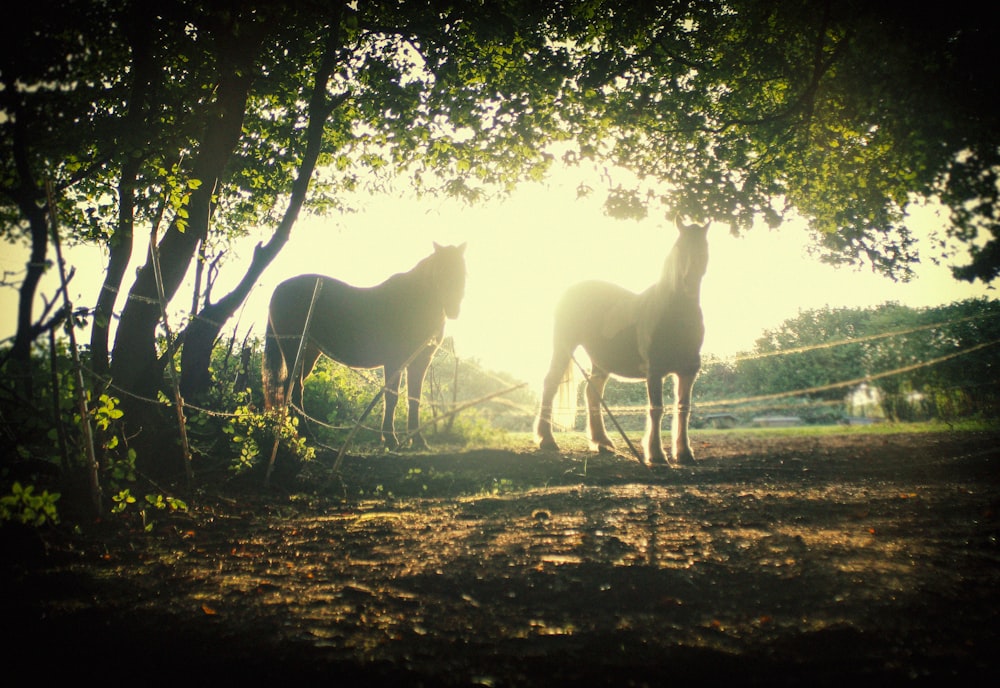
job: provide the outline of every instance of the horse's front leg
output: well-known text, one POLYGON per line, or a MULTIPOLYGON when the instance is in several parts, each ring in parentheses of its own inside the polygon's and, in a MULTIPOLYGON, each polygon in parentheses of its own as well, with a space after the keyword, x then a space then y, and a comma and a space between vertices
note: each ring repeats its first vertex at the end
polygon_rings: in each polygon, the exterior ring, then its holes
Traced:
POLYGON ((660 429, 663 412, 662 390, 663 386, 663 378, 653 373, 647 380, 648 414, 645 433, 642 443, 645 465, 666 464, 666 458, 663 450, 660 429))
POLYGON ((398 400, 402 373, 401 369, 390 373, 388 365, 385 369, 387 375, 386 380, 384 398, 384 406, 381 439, 387 449, 394 450, 398 448, 399 443, 394 430, 394 416, 398 400))
POLYGON ((420 420, 419 414, 422 391, 422 385, 430 360, 429 355, 424 361, 422 356, 413 362, 407 370, 408 415, 407 420, 408 435, 412 438, 412 447, 416 449, 427 449, 428 445, 425 439, 418 431, 420 420))
POLYGON ((675 406, 672 427, 673 453, 673 464, 678 465, 692 465, 695 461, 688 437, 688 428, 691 409, 692 390, 697 374, 677 374, 675 382, 675 406))

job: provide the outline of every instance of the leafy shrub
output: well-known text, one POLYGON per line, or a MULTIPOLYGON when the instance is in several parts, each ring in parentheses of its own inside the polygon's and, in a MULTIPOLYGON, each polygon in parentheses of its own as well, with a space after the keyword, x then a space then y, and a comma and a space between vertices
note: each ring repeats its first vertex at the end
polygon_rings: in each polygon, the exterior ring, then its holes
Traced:
POLYGON ((315 451, 298 432, 298 418, 291 416, 273 413, 259 413, 246 406, 237 409, 230 420, 223 428, 223 432, 230 437, 231 443, 236 450, 229 469, 238 475, 259 467, 266 461, 270 462, 270 450, 277 437, 279 449, 285 461, 308 461, 315 458, 315 451))
POLYGON ((59 523, 59 517, 55 503, 60 499, 60 493, 49 493, 46 489, 36 495, 32 485, 22 486, 20 482, 14 482, 10 494, 0 497, 0 523, 8 521, 30 526, 39 527, 49 524, 55 525, 59 523))

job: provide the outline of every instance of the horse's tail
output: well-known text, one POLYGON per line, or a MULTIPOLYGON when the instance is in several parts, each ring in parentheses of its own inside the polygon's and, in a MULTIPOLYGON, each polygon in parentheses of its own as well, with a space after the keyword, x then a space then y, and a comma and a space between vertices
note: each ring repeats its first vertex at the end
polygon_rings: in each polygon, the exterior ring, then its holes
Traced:
POLYGON ((558 427, 565 429, 572 430, 575 426, 577 410, 577 390, 575 380, 572 358, 567 364, 558 387, 553 408, 553 423, 558 427))
POLYGON ((267 323, 262 368, 262 377, 265 411, 284 408, 286 404, 285 393, 289 373, 285 359, 269 316, 267 323))

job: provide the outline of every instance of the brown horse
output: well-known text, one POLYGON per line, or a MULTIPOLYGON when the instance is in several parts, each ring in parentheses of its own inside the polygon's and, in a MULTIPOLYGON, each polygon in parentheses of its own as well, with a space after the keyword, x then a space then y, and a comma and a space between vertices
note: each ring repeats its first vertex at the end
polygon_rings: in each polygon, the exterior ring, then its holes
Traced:
POLYGON ((315 275, 302 275, 288 279, 277 286, 270 301, 263 366, 265 409, 285 409, 293 398, 301 404, 302 386, 321 353, 352 368, 383 368, 386 382, 381 439, 390 450, 399 446, 393 423, 404 366, 407 373, 407 392, 409 399, 408 431, 413 435, 413 447, 427 447, 425 439, 415 432, 419 424, 419 406, 424 375, 442 339, 446 320, 458 317, 466 279, 464 246, 441 246, 435 243, 433 252, 408 272, 395 275, 375 287, 358 288, 332 278, 315 275), (290 380, 290 367, 294 365, 314 293, 319 288, 306 341, 300 357, 301 373, 296 380, 290 380))
POLYGON ((700 366, 700 351, 704 335, 703 315, 700 306, 700 285, 707 268, 708 257, 707 226, 685 225, 678 220, 680 235, 665 262, 660 280, 639 295, 607 282, 588 281, 570 288, 558 304, 555 315, 554 345, 550 368, 544 380, 540 410, 536 423, 536 439, 541 449, 558 449, 552 431, 552 403, 558 389, 572 379, 570 367, 574 351, 581 345, 592 360, 592 370, 586 385, 589 437, 592 450, 613 450, 613 443, 606 433, 601 406, 604 388, 610 375, 646 381, 649 407, 642 447, 646 465, 666 462, 660 436, 663 379, 670 374, 676 375, 673 431, 673 463, 690 465, 694 459, 687 434, 692 388, 700 366))

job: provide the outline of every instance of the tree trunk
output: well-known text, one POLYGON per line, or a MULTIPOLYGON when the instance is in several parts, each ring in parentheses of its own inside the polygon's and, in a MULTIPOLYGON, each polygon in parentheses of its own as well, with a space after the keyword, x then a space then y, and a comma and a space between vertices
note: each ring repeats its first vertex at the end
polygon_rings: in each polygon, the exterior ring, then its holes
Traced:
POLYGON ((21 212, 28 219, 31 242, 31 250, 25 278, 20 288, 16 332, 6 373, 13 381, 16 392, 22 397, 29 400, 33 398, 30 361, 31 345, 39 333, 33 325, 33 306, 39 282, 46 269, 48 238, 47 212, 38 203, 43 197, 30 168, 26 138, 27 124, 24 113, 15 113, 14 136, 14 161, 18 176, 18 184, 14 195, 21 212))
MULTIPOLYGON (((184 332, 181 365, 181 393, 186 398, 194 399, 209 389, 212 383, 210 370, 211 354, 223 325, 235 312, 247 297, 253 285, 287 241, 290 232, 278 230, 266 246, 256 245, 250 267, 237 286, 222 299, 206 306, 189 323, 184 332)), ((281 228, 287 223, 282 222, 281 228)))
POLYGON ((91 366, 98 378, 93 383, 95 390, 104 384, 101 378, 109 375, 109 336, 113 313, 133 251, 136 181, 144 161, 143 151, 146 147, 144 136, 151 130, 148 118, 149 101, 160 73, 153 59, 151 33, 154 26, 144 18, 137 7, 127 13, 127 18, 123 23, 123 29, 128 37, 132 55, 131 72, 133 76, 125 129, 132 142, 122 152, 122 160, 118 191, 119 209, 117 226, 109 244, 109 258, 107 270, 96 304, 91 333, 91 366))
MULTIPOLYGON (((212 196, 225 166, 241 135, 243 119, 251 85, 251 79, 241 75, 236 67, 220 84, 217 103, 220 115, 209 123, 202 137, 202 148, 192 168, 192 178, 202 181, 201 187, 192 191, 189 203, 189 226, 182 232, 173 221, 159 244, 159 257, 165 297, 169 301, 176 293, 192 261, 199 241, 207 236, 212 196)), ((152 263, 148 260, 139 271, 126 303, 117 329, 111 369, 115 385, 126 393, 146 398, 155 397, 161 379, 162 363, 158 360, 155 343, 156 329, 161 315, 152 263)))
POLYGON ((326 94, 327 84, 335 69, 339 22, 333 22, 316 76, 309 108, 310 119, 306 132, 306 146, 296 179, 293 183, 289 205, 280 224, 266 245, 256 245, 250 266, 236 288, 216 303, 206 305, 190 322, 185 331, 181 365, 181 385, 182 395, 193 398, 207 391, 212 383, 210 368, 212 350, 224 324, 243 303, 256 281, 285 245, 305 199, 309 183, 321 150, 325 125, 330 113, 343 99, 329 99, 326 94))
POLYGON ((8 365, 8 374, 14 383, 15 389, 20 396, 29 400, 33 398, 30 358, 31 346, 38 333, 33 323, 33 306, 38 286, 45 269, 48 242, 46 228, 46 213, 41 208, 28 208, 31 239, 31 251, 25 278, 20 287, 18 308, 17 327, 8 365))
MULTIPOLYGON (((139 158, 131 157, 123 167, 119 187, 119 217, 116 230, 109 244, 109 260, 104 280, 96 302, 91 334, 91 366, 98 377, 106 377, 109 372, 109 336, 114 307, 133 251, 134 205, 135 179, 141 163, 139 158)), ((96 379, 94 383, 95 388, 103 383, 96 379)))

